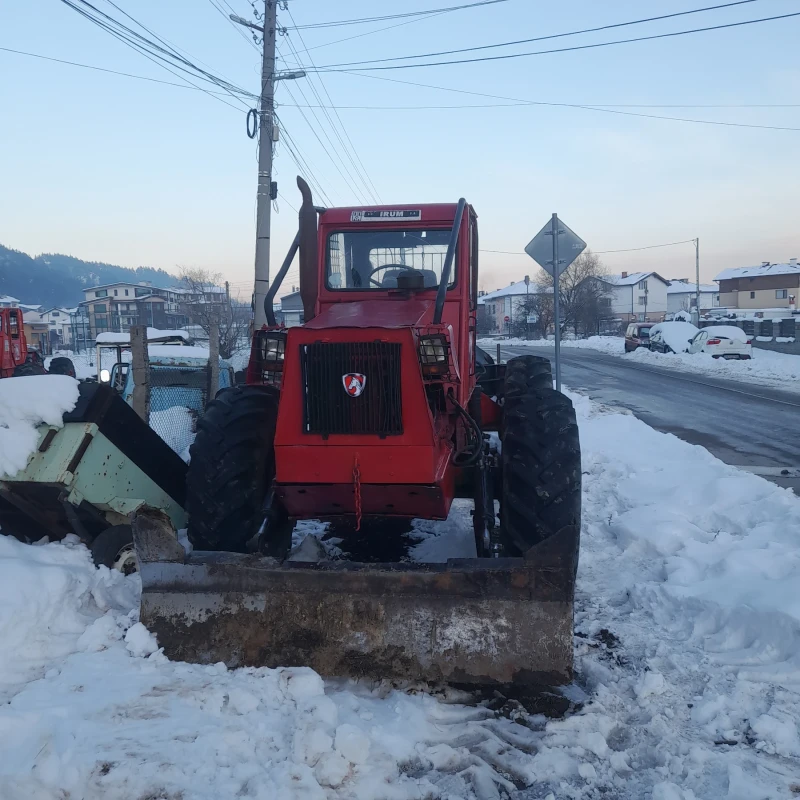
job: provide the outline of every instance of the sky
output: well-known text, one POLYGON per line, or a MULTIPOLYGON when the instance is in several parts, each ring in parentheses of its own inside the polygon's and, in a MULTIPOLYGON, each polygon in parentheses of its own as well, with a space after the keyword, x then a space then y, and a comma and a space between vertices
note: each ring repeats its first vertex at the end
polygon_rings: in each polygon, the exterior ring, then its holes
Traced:
MULTIPOLYGON (((622 253, 604 252, 700 238, 701 279, 708 282, 723 268, 800 257, 800 131, 753 129, 644 118, 633 113, 800 129, 800 108, 649 108, 644 106, 800 104, 799 17, 639 43, 479 63, 353 74, 330 72, 278 85, 279 118, 318 184, 336 205, 361 206, 370 201, 350 159, 361 165, 383 203, 453 202, 464 195, 478 211, 482 249, 481 260, 481 287, 491 291, 537 270, 521 249, 555 212, 601 256, 609 271, 656 270, 667 278, 693 277, 695 252, 692 244, 622 253), (463 93, 472 92, 545 103, 616 105, 607 112, 545 105, 443 108, 504 102, 463 93), (296 107, 319 104, 311 87, 337 111, 296 107), (457 89, 461 93, 401 84, 399 80, 457 89), (343 125, 335 134, 326 115, 343 125), (350 157, 340 154, 351 141, 350 157)), ((55 252, 127 266, 149 265, 173 272, 186 265, 223 273, 238 294, 250 297, 255 231, 256 145, 246 134, 246 101, 49 62, 0 50, 0 243, 32 254, 55 252)), ((572 31, 712 5, 725 0, 561 0, 506 0, 486 6, 421 18, 287 32, 278 39, 283 68, 297 63, 324 65, 476 46, 572 31)), ((0 46, 173 82, 180 81, 83 18, 59 0, 0 0, 0 46)), ((114 0, 119 7, 215 73, 252 92, 259 91, 260 55, 209 0, 114 0)), ((798 0, 758 0, 741 5, 662 21, 478 53, 526 52, 704 27, 800 11, 798 0)), ((281 10, 278 23, 286 27, 457 5, 458 0, 339 0, 288 0, 292 15, 281 10)), ((299 200, 289 142, 283 134, 275 149, 275 176, 281 193, 273 219, 272 261, 277 270, 296 229, 299 200)), ((228 0, 235 12, 252 19, 249 0, 228 0)), ((92 0, 101 11, 120 16, 109 0, 92 0)), ((285 288, 298 279, 293 268, 285 288)))

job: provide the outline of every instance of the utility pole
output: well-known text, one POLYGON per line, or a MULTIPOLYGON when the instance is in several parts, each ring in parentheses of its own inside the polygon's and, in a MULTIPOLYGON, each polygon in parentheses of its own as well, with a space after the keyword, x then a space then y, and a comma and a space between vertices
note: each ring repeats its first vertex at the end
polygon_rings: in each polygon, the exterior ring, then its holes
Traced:
POLYGON ((225 286, 227 306, 228 326, 230 331, 232 324, 233 317, 231 301, 230 292, 230 286, 228 281, 225 281, 225 286))
POLYGON ((699 236, 694 241, 696 252, 696 318, 693 323, 699 328, 700 316, 700 285, 699 262, 699 236))
POLYGON ((273 114, 274 108, 276 32, 277 16, 277 0, 265 0, 261 86, 259 117, 259 145, 256 234, 254 307, 255 330, 267 323, 264 302, 269 287, 270 269, 270 246, 272 165, 273 151, 273 114))
POLYGON ((271 203, 273 199, 272 176, 275 83, 280 80, 304 78, 307 74, 301 70, 276 73, 275 64, 278 0, 265 0, 264 25, 260 26, 234 14, 229 15, 233 22, 263 33, 263 44, 261 90, 258 114, 259 146, 257 204, 254 303, 254 321, 256 330, 266 323, 264 302, 269 286, 270 268, 271 203))

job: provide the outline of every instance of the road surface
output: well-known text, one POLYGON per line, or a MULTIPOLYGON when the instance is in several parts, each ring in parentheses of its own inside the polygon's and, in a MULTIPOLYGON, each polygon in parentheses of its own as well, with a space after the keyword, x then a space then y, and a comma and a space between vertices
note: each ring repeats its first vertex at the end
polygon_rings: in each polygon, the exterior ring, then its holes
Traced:
MULTIPOLYGON (((726 463, 751 471, 800 494, 800 394, 760 386, 643 364, 588 349, 562 348, 562 381, 566 387, 587 394, 594 399, 611 406, 622 406, 655 429, 673 434, 688 442, 702 446, 726 463)), ((503 359, 523 354, 543 355, 553 360, 553 347, 502 347, 503 359)))

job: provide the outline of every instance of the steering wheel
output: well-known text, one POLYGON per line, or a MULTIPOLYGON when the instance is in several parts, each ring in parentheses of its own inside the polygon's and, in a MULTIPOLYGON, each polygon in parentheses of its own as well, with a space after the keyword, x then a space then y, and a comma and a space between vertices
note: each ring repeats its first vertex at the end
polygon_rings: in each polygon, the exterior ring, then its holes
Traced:
POLYGON ((386 264, 373 268, 370 272, 368 278, 370 283, 374 284, 379 288, 386 288, 379 281, 375 280, 372 276, 379 271, 386 270, 415 271, 417 268, 402 264, 386 264))

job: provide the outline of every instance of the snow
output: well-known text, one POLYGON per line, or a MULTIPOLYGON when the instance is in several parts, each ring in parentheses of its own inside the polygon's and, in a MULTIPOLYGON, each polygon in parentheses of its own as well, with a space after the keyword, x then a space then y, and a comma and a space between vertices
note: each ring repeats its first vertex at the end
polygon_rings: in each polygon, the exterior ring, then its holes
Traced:
POLYGON ((710 337, 723 337, 734 340, 745 342, 753 338, 745 334, 741 328, 734 326, 718 325, 720 326, 709 326, 702 329, 708 333, 710 337))
POLYGON ((724 270, 713 279, 719 281, 738 278, 750 278, 764 276, 791 274, 800 273, 800 265, 796 263, 784 263, 780 264, 771 264, 741 268, 731 268, 724 270))
POLYGON ((45 368, 48 369, 53 357, 65 357, 70 358, 75 368, 76 375, 77 379, 96 378, 97 371, 94 362, 94 354, 89 352, 75 353, 69 350, 58 350, 53 353, 53 355, 45 359, 45 368))
MULTIPOLYGON (((181 330, 159 330, 148 326, 147 331, 148 342, 156 341, 167 338, 180 338, 188 341, 189 337, 188 332, 181 330)), ((97 335, 96 340, 96 344, 130 344, 130 333, 104 332, 97 335)))
POLYGON ((155 362, 165 358, 174 359, 193 359, 208 360, 209 356, 209 348, 201 346, 179 345, 165 345, 155 344, 148 347, 148 354, 151 361, 155 362))
MULTIPOLYGON (((306 668, 239 669, 168 662, 154 638, 136 619, 137 578, 93 567, 87 550, 74 539, 34 547, 0 537, 0 729, 4 758, 0 760, 0 796, 5 800, 76 798, 207 800, 230 797, 323 800, 524 800, 614 798, 620 800, 768 800, 792 797, 800 772, 800 551, 800 498, 756 476, 723 464, 701 448, 653 430, 637 419, 574 396, 583 447, 584 525, 576 602, 576 680, 587 696, 583 706, 559 720, 530 715, 514 703, 499 711, 465 693, 402 692, 388 685, 327 680, 306 668)), ((466 507, 458 504, 447 523, 417 523, 416 535, 430 541, 473 537, 466 507)))
MULTIPOLYGON (((696 284, 682 281, 672 281, 667 288, 667 294, 688 294, 692 295, 696 294, 697 289, 696 284)), ((701 294, 706 293, 719 293, 719 288, 717 285, 701 284, 700 289, 701 294)))
MULTIPOLYGON (((707 375, 793 391, 800 391, 800 356, 754 348, 750 360, 714 359, 710 354, 700 353, 661 354, 641 347, 629 354, 624 353, 624 338, 612 336, 595 336, 580 340, 562 340, 562 348, 570 348, 596 350, 608 355, 618 356, 632 361, 694 374, 707 375)), ((483 339, 477 343, 494 357, 498 340, 502 347, 552 347, 552 340, 535 340, 513 339, 505 340, 483 339)))
POLYGON ((651 341, 656 334, 660 334, 664 342, 676 353, 687 352, 690 340, 694 338, 700 330, 690 322, 680 321, 673 322, 666 322, 655 325, 650 329, 650 337, 651 341))
POLYGON ((42 375, 1 379, 0 384, 0 478, 4 475, 12 476, 27 465, 28 458, 36 449, 39 434, 35 427, 43 423, 61 428, 63 414, 73 409, 78 401, 78 382, 69 376, 57 375, 42 375))

